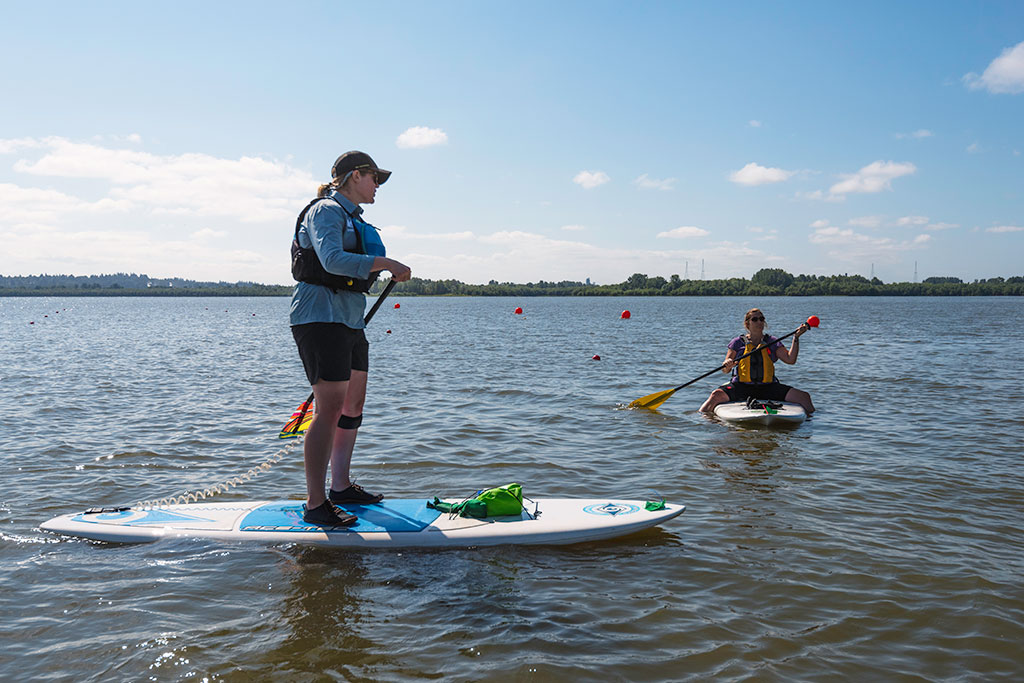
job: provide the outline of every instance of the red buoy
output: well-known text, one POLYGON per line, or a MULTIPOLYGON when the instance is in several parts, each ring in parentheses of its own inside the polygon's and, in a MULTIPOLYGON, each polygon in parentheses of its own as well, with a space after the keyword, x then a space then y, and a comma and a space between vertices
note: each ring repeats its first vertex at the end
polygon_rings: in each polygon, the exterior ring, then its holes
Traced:
POLYGON ((395 303, 394 305, 394 309, 399 309, 400 307, 400 303, 395 303))
POLYGON ((392 332, 389 328, 386 332, 387 334, 391 334, 392 332))
POLYGON ((623 310, 620 316, 621 319, 629 319, 631 318, 631 314, 629 310, 623 310))
POLYGON ((808 318, 807 323, 810 327, 814 327, 814 328, 818 327, 820 323, 820 319, 816 316, 812 316, 808 318))
POLYGON ((601 360, 601 359, 600 355, 594 354, 596 355, 592 356, 592 360, 601 360))
POLYGON ((514 312, 516 315, 520 315, 523 314, 523 310, 521 307, 517 307, 514 312))

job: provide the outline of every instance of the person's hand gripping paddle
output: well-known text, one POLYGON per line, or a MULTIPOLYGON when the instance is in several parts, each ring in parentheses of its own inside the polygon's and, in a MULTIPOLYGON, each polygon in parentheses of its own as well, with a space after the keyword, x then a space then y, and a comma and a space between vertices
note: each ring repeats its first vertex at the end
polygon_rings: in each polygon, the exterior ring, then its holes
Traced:
MULTIPOLYGON (((727 364, 723 364, 709 371, 690 381, 675 388, 654 393, 637 399, 628 404, 627 408, 643 408, 653 410, 658 408, 677 391, 693 384, 700 380, 724 369, 727 364)), ((773 343, 783 340, 798 333, 805 325, 809 328, 817 328, 821 322, 817 316, 810 316, 804 324, 792 332, 776 339, 773 343)), ((761 344, 756 348, 732 360, 737 361, 761 351, 767 345, 761 344)))
MULTIPOLYGON (((296 437, 307 430, 313 418, 313 414, 310 410, 314 400, 314 395, 312 392, 307 399, 297 408, 279 434, 279 438, 283 439, 296 437)), ((393 278, 388 283, 380 295, 364 318, 364 324, 368 324, 383 302, 397 283, 393 278)))

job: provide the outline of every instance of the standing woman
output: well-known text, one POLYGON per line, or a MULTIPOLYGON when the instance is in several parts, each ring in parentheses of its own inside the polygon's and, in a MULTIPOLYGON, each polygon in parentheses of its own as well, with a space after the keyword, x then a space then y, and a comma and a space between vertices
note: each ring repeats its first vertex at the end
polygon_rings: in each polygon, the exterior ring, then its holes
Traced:
POLYGON ((334 504, 374 504, 383 500, 383 494, 371 494, 350 480, 350 463, 365 400, 368 368, 368 344, 364 332, 365 294, 381 272, 387 270, 397 282, 410 280, 411 268, 387 257, 376 228, 363 221, 361 204, 374 204, 377 188, 387 181, 392 172, 380 169, 368 154, 352 150, 338 157, 332 168, 332 181, 319 187, 318 196, 299 214, 292 249, 292 272, 297 282, 290 307, 290 325, 315 398, 316 410, 303 447, 307 493, 304 521, 323 526, 351 526, 358 520, 334 504), (325 496, 324 486, 329 463, 331 472, 331 489, 325 496))
POLYGON ((733 371, 732 381, 715 389, 700 408, 701 412, 712 413, 717 405, 733 401, 744 401, 751 397, 763 400, 784 401, 800 404, 809 416, 815 409, 808 393, 779 382, 774 370, 774 361, 778 360, 791 365, 796 363, 799 351, 799 337, 809 329, 809 325, 805 323, 796 331, 791 347, 787 350, 780 340, 765 333, 766 319, 761 309, 753 308, 745 314, 744 325, 748 333, 735 338, 728 344, 726 358, 722 368, 723 372, 733 371), (752 354, 737 363, 735 359, 754 349, 760 349, 759 353, 752 354))

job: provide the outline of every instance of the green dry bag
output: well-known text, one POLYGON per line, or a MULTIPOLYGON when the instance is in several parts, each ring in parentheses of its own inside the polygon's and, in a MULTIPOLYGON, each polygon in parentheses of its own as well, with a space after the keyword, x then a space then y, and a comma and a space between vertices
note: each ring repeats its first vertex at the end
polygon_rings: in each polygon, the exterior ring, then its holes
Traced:
POLYGON ((481 492, 475 499, 482 502, 486 505, 487 516, 518 515, 523 508, 522 497, 522 486, 517 483, 511 483, 504 486, 492 488, 481 492))
POLYGON ((459 515, 464 517, 481 518, 509 515, 518 515, 523 508, 522 501, 522 486, 516 482, 503 486, 489 489, 482 491, 475 496, 459 503, 448 503, 435 498, 433 502, 426 505, 442 512, 459 515))

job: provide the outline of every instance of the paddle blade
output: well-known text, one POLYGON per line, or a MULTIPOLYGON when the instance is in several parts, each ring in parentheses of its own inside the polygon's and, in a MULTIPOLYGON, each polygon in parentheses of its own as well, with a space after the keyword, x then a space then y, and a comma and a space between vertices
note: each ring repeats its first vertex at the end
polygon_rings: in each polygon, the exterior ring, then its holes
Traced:
POLYGON ((288 422, 282 429, 278 436, 282 439, 294 438, 303 433, 307 430, 313 418, 312 401, 305 401, 295 411, 288 422))
POLYGON ((653 410, 658 408, 672 396, 676 391, 676 389, 670 389, 645 396, 637 399, 628 404, 627 408, 643 408, 653 410))

